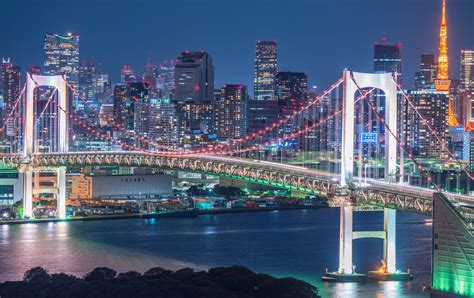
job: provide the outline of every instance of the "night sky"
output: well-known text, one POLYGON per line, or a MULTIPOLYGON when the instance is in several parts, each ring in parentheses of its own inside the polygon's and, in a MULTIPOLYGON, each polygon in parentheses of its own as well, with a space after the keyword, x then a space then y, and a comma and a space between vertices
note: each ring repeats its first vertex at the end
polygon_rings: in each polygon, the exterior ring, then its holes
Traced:
MULTIPOLYGON (((174 59, 182 50, 207 50, 214 60, 216 87, 226 83, 238 83, 252 85, 255 40, 277 40, 279 70, 303 71, 308 73, 310 84, 325 88, 339 77, 344 67, 357 71, 372 71, 373 43, 386 36, 388 43, 402 43, 404 87, 412 87, 414 73, 418 68, 419 54, 425 52, 437 53, 437 48, 442 0, 128 0, 2 0, 0 11, 0 56, 10 56, 15 64, 25 68, 31 65, 43 65, 43 35, 48 32, 63 33, 71 31, 80 34, 80 58, 94 58, 102 71, 108 72, 113 82, 119 81, 121 64, 128 63, 136 69, 136 74, 141 74, 150 51, 155 63, 165 59, 174 59)), ((450 65, 450 72, 455 79, 459 76, 459 54, 461 49, 474 49, 474 0, 448 0, 448 18, 450 65)))

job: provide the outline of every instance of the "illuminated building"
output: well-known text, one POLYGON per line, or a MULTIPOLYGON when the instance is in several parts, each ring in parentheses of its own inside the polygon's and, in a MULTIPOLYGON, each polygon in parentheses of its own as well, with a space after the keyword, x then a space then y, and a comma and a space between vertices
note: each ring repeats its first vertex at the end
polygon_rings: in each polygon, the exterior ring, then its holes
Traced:
POLYGON ((422 54, 420 58, 420 70, 415 73, 415 89, 418 90, 435 89, 435 81, 437 74, 437 65, 435 61, 435 54, 422 54))
MULTIPOLYGON (((139 135, 147 138, 149 131, 150 102, 149 93, 149 84, 145 82, 140 82, 138 83, 129 83, 128 86, 129 93, 131 106, 131 117, 133 117, 133 131, 139 135)), ((138 145, 138 140, 135 140, 137 145, 138 145)))
POLYGON ((307 89, 308 85, 307 74, 300 72, 293 72, 289 71, 287 72, 278 72, 276 76, 276 97, 278 101, 278 105, 279 117, 282 118, 293 113, 294 111, 299 110, 307 103, 307 89))
POLYGON ((257 41, 256 46, 255 60, 254 79, 254 100, 275 100, 275 79, 277 72, 277 54, 276 47, 277 45, 275 41, 257 41))
POLYGON ((6 68, 4 75, 3 94, 4 117, 3 120, 5 125, 5 129, 3 133, 5 139, 4 140, 5 144, 4 145, 8 147, 1 151, 14 152, 20 149, 21 144, 20 140, 22 128, 19 120, 20 112, 19 105, 15 108, 15 104, 20 94, 20 76, 21 74, 20 67, 14 66, 6 68), (11 114, 10 118, 6 117, 11 114))
POLYGON ((129 198, 140 199, 148 198, 162 195, 171 194, 172 190, 172 177, 165 174, 143 175, 98 175, 88 176, 84 174, 72 176, 72 184, 71 199, 85 199, 98 198, 109 199, 111 198, 116 199, 120 198, 125 199, 129 198), (109 187, 113 185, 116 187, 109 187))
POLYGON ((385 40, 383 38, 382 43, 374 43, 374 73, 391 73, 393 72, 397 74, 397 81, 401 82, 402 75, 401 68, 402 64, 401 53, 401 44, 392 45, 384 44, 385 40))
POLYGON ((197 142, 201 143, 202 139, 202 135, 208 134, 212 129, 212 112, 214 97, 214 67, 210 56, 206 51, 195 52, 183 51, 177 59, 174 72, 175 78, 175 90, 172 101, 175 105, 177 113, 178 123, 179 142, 183 145, 185 144, 190 145, 197 142))
POLYGON ((149 58, 148 61, 145 66, 144 72, 142 77, 142 81, 148 83, 150 87, 150 90, 155 90, 157 87, 157 68, 152 62, 151 58, 149 58))
POLYGON ((129 82, 133 82, 135 81, 135 77, 133 68, 130 66, 132 65, 124 64, 121 69, 121 82, 125 84, 129 82))
POLYGON ((212 103, 213 99, 214 81, 214 67, 210 56, 206 51, 195 52, 183 51, 177 59, 175 70, 175 91, 173 101, 182 103, 184 102, 200 104, 201 103, 212 103))
POLYGON ((163 98, 172 98, 172 94, 175 87, 174 77, 175 67, 174 60, 166 60, 157 68, 157 84, 156 88, 160 90, 163 98))
POLYGON ((3 94, 4 85, 4 81, 6 69, 11 67, 13 66, 11 62, 10 63, 10 58, 2 58, 2 63, 0 63, 0 96, 4 95, 3 94))
MULTIPOLYGON (((177 135, 177 121, 175 109, 174 105, 171 103, 170 99, 162 98, 158 99, 154 98, 150 98, 150 117, 149 138, 154 142, 162 144, 168 146, 176 146, 178 138, 177 135)), ((162 149, 160 148, 154 148, 157 149, 162 149)))
POLYGON ((474 51, 470 50, 461 50, 460 76, 460 84, 459 88, 461 95, 463 106, 464 113, 463 115, 463 123, 465 124, 466 130, 470 131, 474 131, 474 51))
POLYGON ((221 93, 218 104, 216 103, 215 113, 216 123, 216 131, 219 138, 228 139, 236 139, 241 138, 247 134, 247 107, 248 101, 247 86, 241 85, 228 84, 221 87, 221 93))
POLYGON ((97 68, 96 63, 92 60, 84 60, 80 62, 79 71, 79 85, 78 89, 81 95, 88 100, 88 101, 94 108, 99 109, 102 104, 107 103, 109 95, 108 93, 109 83, 108 74, 101 73, 97 68))
POLYGON ((69 33, 65 35, 51 34, 46 34, 44 40, 44 70, 46 75, 55 75, 64 74, 70 83, 76 86, 78 85, 79 55, 79 36, 75 33, 69 33))
MULTIPOLYGON (((307 74, 300 72, 294 72, 288 71, 286 72, 278 72, 276 76, 275 85, 276 97, 278 104, 278 118, 283 119, 301 109, 307 102, 307 87, 308 89, 307 74)), ((301 123, 297 123, 294 121, 290 121, 282 125, 281 129, 284 130, 284 135, 288 135, 298 130, 301 123)), ((306 134, 299 136, 297 141, 299 145, 302 145, 305 141, 306 134)))
MULTIPOLYGON (((132 83, 115 85, 113 95, 114 105, 113 109, 116 122, 123 126, 126 130, 134 132, 141 136, 146 138, 149 132, 150 118, 150 100, 148 90, 150 86, 146 83, 141 82, 135 83, 132 83)), ((138 146, 143 146, 146 144, 141 144, 138 139, 132 140, 129 135, 123 134, 119 131, 115 132, 121 137, 123 141, 129 144, 134 144, 138 146)))
POLYGON ((275 80, 277 72, 277 45, 275 41, 257 41, 255 53, 254 80, 254 98, 249 101, 249 132, 255 132, 276 121, 278 113, 278 102, 275 95, 275 80))
MULTIPOLYGON (((390 45, 385 43, 387 39, 383 38, 381 43, 374 43, 374 73, 395 73, 398 83, 401 84, 402 80, 402 69, 401 48, 401 44, 390 45)), ((397 136, 405 142, 407 141, 407 137, 405 133, 408 129, 407 129, 409 113, 409 104, 400 97, 402 96, 397 96, 397 136)), ((372 118, 369 120, 368 115, 370 114, 368 105, 365 102, 358 106, 363 105, 364 116, 367 119, 362 122, 367 124, 370 120, 371 127, 367 130, 365 132, 378 134, 378 140, 382 139, 385 132, 385 127, 375 115, 371 114, 372 118)), ((372 96, 375 102, 377 107, 384 110, 385 108, 385 95, 376 90, 372 96)), ((363 125, 359 125, 359 131, 356 132, 357 136, 361 136, 363 125)), ((377 144, 372 144, 372 147, 380 145, 377 144)))
MULTIPOLYGON (((432 90, 422 90, 420 91, 408 91, 408 94, 421 115, 428 121, 430 126, 435 130, 440 138, 444 140, 448 137, 447 108, 446 103, 449 97, 448 92, 432 90)), ((409 139, 413 139, 413 151, 414 155, 431 158, 431 157, 443 159, 447 157, 447 154, 440 143, 423 122, 423 120, 417 116, 412 119, 411 118, 408 131, 410 134, 409 139)))
POLYGON ((114 111, 114 117, 116 122, 124 126, 127 130, 132 129, 132 124, 130 120, 130 101, 129 90, 128 85, 124 84, 115 85, 113 93, 114 111))
POLYGON ((435 193, 433 199, 433 229, 432 252, 432 297, 474 297, 474 264, 472 261, 474 258, 474 225, 473 208, 469 206, 464 206, 461 204, 454 204, 441 193, 435 193))

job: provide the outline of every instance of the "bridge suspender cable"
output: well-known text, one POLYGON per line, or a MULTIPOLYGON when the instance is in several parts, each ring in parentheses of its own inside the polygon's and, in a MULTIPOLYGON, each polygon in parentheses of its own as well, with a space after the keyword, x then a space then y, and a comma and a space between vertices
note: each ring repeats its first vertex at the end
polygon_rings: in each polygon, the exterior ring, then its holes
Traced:
MULTIPOLYGON (((380 119, 384 126, 395 139, 402 150, 407 154, 417 167, 421 174, 426 177, 427 181, 439 192, 443 190, 438 186, 438 184, 434 182, 432 176, 428 174, 428 171, 423 169, 422 165, 416 161, 413 155, 408 150, 403 142, 396 136, 391 129, 386 123, 384 117, 378 112, 376 108, 370 100, 366 97, 364 97, 366 101, 373 111, 376 116, 380 119)), ((360 87, 353 76, 351 71, 351 78, 358 90, 362 94, 366 94, 360 87)))
POLYGON ((404 98, 410 105, 415 111, 418 116, 423 120, 422 123, 423 123, 427 126, 430 131, 432 135, 434 135, 440 144, 443 150, 444 150, 448 153, 450 157, 454 159, 456 162, 467 175, 471 180, 474 180, 474 176, 468 171, 467 170, 465 166, 449 149, 446 145, 446 142, 441 139, 438 134, 431 126, 428 121, 419 111, 410 98, 403 90, 400 84, 397 83, 397 86, 401 93, 404 98))
MULTIPOLYGON (((341 84, 343 80, 339 79, 326 90, 314 100, 309 103, 297 111, 283 119, 277 121, 271 124, 257 132, 249 135, 240 139, 232 141, 226 144, 222 144, 205 149, 197 150, 189 150, 177 151, 171 153, 173 154, 193 154, 214 153, 218 153, 218 150, 223 150, 228 147, 239 144, 265 134, 270 131, 274 128, 280 125, 285 123, 299 114, 306 110, 312 106, 331 92, 341 84)), ((99 112, 89 104, 89 102, 77 91, 73 85, 66 81, 64 77, 63 78, 66 82, 67 86, 90 108, 101 118, 102 113, 99 112)), ((123 131, 135 136, 137 134, 134 132, 130 132, 117 123, 112 119, 108 119, 115 127, 123 131)), ((168 150, 173 150, 175 149, 164 145, 159 145, 159 147, 168 150)), ((149 143, 152 142, 143 137, 139 136, 145 142, 149 143)), ((228 152, 224 152, 222 153, 228 154, 228 152)))

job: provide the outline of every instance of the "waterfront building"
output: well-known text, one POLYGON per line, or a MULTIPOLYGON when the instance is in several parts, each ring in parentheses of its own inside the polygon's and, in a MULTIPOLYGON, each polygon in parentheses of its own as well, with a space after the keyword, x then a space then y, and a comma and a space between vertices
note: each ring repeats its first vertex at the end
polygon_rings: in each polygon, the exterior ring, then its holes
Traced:
POLYGON ((165 174, 143 175, 96 175, 90 176, 83 174, 72 176, 72 184, 71 199, 125 199, 129 198, 138 199, 154 198, 160 195, 167 195, 172 193, 172 177, 165 174), (112 185, 115 187, 110 187, 112 185))
POLYGON ((254 77, 254 96, 249 102, 249 132, 255 132, 276 121, 278 113, 278 102, 275 93, 275 82, 277 71, 277 45, 276 41, 262 41, 258 40, 256 44, 255 54, 254 77))
POLYGON ((432 251, 432 293, 433 297, 474 297, 474 292, 474 257, 474 224, 472 207, 460 205, 455 205, 441 193, 435 193, 433 199, 433 228, 432 251))
POLYGON ((247 131, 247 109, 248 99, 247 86, 243 85, 227 84, 221 87, 219 100, 215 105, 216 132, 218 137, 224 139, 239 139, 246 135, 247 131))

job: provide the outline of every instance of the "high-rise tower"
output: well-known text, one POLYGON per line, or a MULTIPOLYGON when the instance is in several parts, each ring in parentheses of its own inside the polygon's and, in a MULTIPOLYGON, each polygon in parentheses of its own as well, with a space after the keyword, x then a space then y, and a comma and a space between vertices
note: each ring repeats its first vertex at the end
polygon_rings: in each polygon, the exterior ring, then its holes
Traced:
MULTIPOLYGON (((440 36, 439 53, 438 60, 437 79, 435 80, 436 90, 439 91, 449 92, 451 83, 449 76, 448 46, 447 42, 448 34, 447 30, 446 11, 446 0, 443 0, 442 5, 442 19, 440 29, 440 36)), ((458 126, 458 122, 454 113, 452 105, 448 98, 448 122, 449 126, 458 126)))

